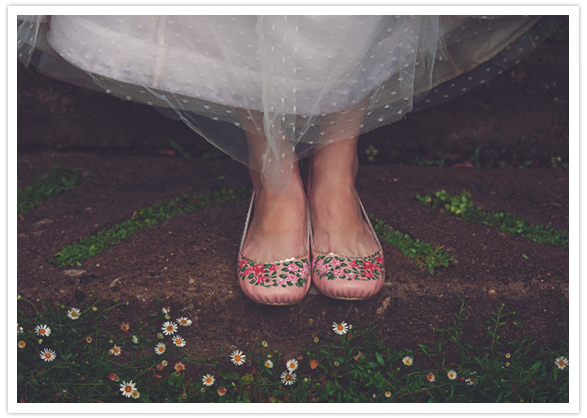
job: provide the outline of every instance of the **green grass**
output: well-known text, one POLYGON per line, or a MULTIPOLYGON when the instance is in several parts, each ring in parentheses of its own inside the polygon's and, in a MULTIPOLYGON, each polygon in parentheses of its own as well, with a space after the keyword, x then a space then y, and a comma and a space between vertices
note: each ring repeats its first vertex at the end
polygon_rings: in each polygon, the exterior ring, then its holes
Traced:
POLYGON ((187 194, 167 202, 160 203, 148 208, 139 209, 133 213, 131 217, 108 228, 103 229, 94 235, 83 238, 79 241, 65 247, 51 258, 50 262, 60 267, 72 265, 80 265, 81 261, 100 253, 117 244, 140 229, 151 227, 165 221, 169 220, 178 215, 208 208, 214 204, 243 199, 250 197, 250 189, 244 187, 237 189, 224 188, 204 195, 187 194))
POLYGON ((494 227, 502 231, 523 236, 532 240, 538 243, 547 243, 568 248, 569 244, 569 239, 568 232, 554 229, 550 224, 544 225, 531 224, 519 218, 514 214, 501 212, 497 213, 490 213, 475 207, 470 192, 465 190, 460 194, 453 196, 449 195, 445 190, 440 190, 431 195, 422 196, 418 193, 415 199, 419 202, 433 207, 444 213, 460 217, 466 220, 488 226, 494 227))
MULTIPOLYGON (((18 214, 21 215, 31 211, 47 200, 51 200, 57 195, 70 189, 82 181, 80 174, 75 168, 69 168, 57 165, 53 165, 49 172, 44 175, 37 175, 33 177, 32 184, 23 188, 19 186, 17 192, 18 214)), ((86 180, 91 179, 89 176, 86 180)))
POLYGON ((371 215, 371 219, 374 223, 373 227, 379 238, 387 242, 397 248, 406 256, 412 259, 415 264, 423 270, 427 270, 431 276, 439 269, 447 269, 455 260, 444 251, 442 246, 433 246, 425 242, 418 239, 414 239, 410 236, 392 228, 383 221, 376 219, 371 215))
MULTIPOLYGON (((421 344, 403 348, 386 346, 380 338, 380 327, 376 324, 363 327, 353 327, 344 335, 336 335, 329 325, 324 329, 315 328, 315 338, 299 351, 296 378, 292 385, 284 385, 280 379, 288 359, 264 342, 259 342, 255 348, 246 352, 246 362, 240 366, 232 364, 229 353, 222 350, 215 356, 208 358, 193 357, 171 343, 169 336, 158 334, 164 321, 176 318, 173 311, 167 318, 160 308, 137 323, 131 323, 129 331, 123 331, 116 317, 123 315, 121 308, 129 303, 109 300, 98 300, 82 309, 78 320, 67 318, 68 307, 47 301, 37 305, 19 296, 19 323, 24 331, 17 336, 27 346, 18 349, 18 402, 171 402, 479 402, 569 402, 569 383, 568 366, 560 370, 554 363, 558 357, 568 357, 568 333, 558 348, 536 348, 536 342, 528 336, 516 341, 505 341, 500 334, 504 326, 524 328, 515 318, 515 312, 506 312, 502 304, 482 326, 487 330, 484 338, 476 340, 474 345, 463 342, 462 331, 466 324, 464 299, 449 328, 437 330, 437 342, 429 346, 421 344), (141 396, 136 399, 121 396, 120 383, 134 382, 141 396), (56 358, 48 363, 40 359, 39 352, 47 348, 56 352, 56 358), (48 325, 52 331, 48 338, 36 335, 34 329, 39 324, 48 325), (209 387, 203 385, 202 376, 213 375, 216 381, 209 387), (161 355, 155 354, 154 347, 159 342, 166 344, 166 351, 161 355), (120 357, 108 353, 115 345, 121 348, 120 357), (186 369, 176 373, 174 365, 180 361, 186 369), (217 389, 225 387, 228 392, 220 398, 217 389), (452 369, 458 375, 453 381, 448 374, 452 369), (273 369, 265 366, 266 360, 273 361, 273 369), (406 366, 407 356, 414 362, 406 366)), ((186 346, 198 343, 187 339, 186 346)))

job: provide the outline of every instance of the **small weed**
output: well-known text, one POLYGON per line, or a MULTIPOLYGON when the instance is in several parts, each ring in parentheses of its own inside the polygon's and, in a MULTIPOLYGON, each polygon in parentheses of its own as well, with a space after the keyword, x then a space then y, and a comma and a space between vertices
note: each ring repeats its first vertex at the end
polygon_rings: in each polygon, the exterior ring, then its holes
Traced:
POLYGON ((444 167, 445 165, 445 160, 444 158, 436 160, 421 160, 418 154, 416 154, 409 164, 413 165, 429 167, 432 166, 440 167, 444 167))
POLYGON ((186 159, 190 159, 192 158, 190 154, 184 150, 184 149, 180 144, 175 141, 171 139, 168 140, 168 141, 171 147, 181 156, 186 159))
POLYGON ((204 153, 200 158, 201 161, 217 159, 224 157, 225 155, 223 152, 216 148, 214 148, 208 152, 204 153))
POLYGON ((527 160, 525 163, 518 166, 518 169, 522 169, 527 168, 532 164, 533 164, 534 161, 532 160, 527 160))
POLYGON ((369 162, 374 162, 378 153, 379 153, 379 150, 372 145, 368 145, 370 146, 365 150, 365 153, 369 162))
MULTIPOLYGON (((80 174, 75 168, 72 169, 57 165, 53 165, 47 174, 40 176, 38 175, 34 177, 33 184, 24 188, 18 187, 17 192, 18 214, 24 214, 33 210, 47 200, 51 200, 57 195, 70 189, 82 181, 80 174)), ((85 181, 91 180, 91 172, 90 176, 86 177, 85 181)))
MULTIPOLYGON (((259 342, 256 348, 246 352, 223 352, 207 359, 190 356, 173 342, 184 329, 180 322, 190 327, 191 319, 183 317, 173 321, 169 313, 173 308, 158 309, 143 320, 130 324, 118 321, 128 303, 102 299, 80 310, 76 320, 68 318, 71 308, 43 301, 41 309, 26 299, 19 297, 19 349, 17 361, 17 392, 19 402, 85 402, 215 402, 219 403, 250 402, 276 403, 293 402, 569 402, 568 344, 562 341, 560 349, 536 349, 534 340, 504 341, 499 330, 515 317, 515 312, 504 313, 504 304, 486 321, 487 333, 477 346, 462 342, 466 305, 463 299, 459 312, 448 329, 439 329, 439 340, 430 347, 419 343, 413 348, 394 348, 382 343, 380 326, 376 324, 359 327, 340 323, 341 332, 334 333, 332 329, 316 329, 315 336, 294 360, 292 370, 286 371, 286 357, 265 342, 259 342), (51 330, 50 335, 43 337, 34 332, 37 325, 47 325, 51 330), (123 382, 134 385, 134 396, 123 396, 123 382), (162 327, 170 326, 176 330, 169 335, 162 335, 162 327), (43 349, 52 353, 45 362, 41 357, 43 349), (27 315, 23 309, 22 303, 31 305, 27 315), (236 360, 243 360, 244 364, 236 366, 236 360)), ((195 343, 188 338, 183 340, 186 346, 195 343)), ((519 322, 513 321, 513 326, 522 327, 519 322)))
POLYGON ((418 267, 429 272, 430 276, 434 274, 438 268, 447 269, 454 260, 439 246, 433 246, 418 239, 414 239, 408 235, 394 229, 383 221, 377 220, 372 216, 370 217, 374 224, 374 229, 379 237, 400 250, 406 256, 412 259, 418 267))
POLYGON ((551 166, 552 168, 557 169, 568 169, 568 164, 563 162, 562 163, 562 158, 559 156, 552 156, 550 160, 551 166))
POLYGON ((248 198, 251 190, 244 188, 234 189, 226 188, 200 196, 195 194, 187 194, 167 202, 163 202, 149 208, 140 209, 134 212, 130 218, 112 226, 101 230, 95 235, 84 238, 77 242, 67 246, 51 258, 50 262, 60 267, 72 265, 80 265, 80 262, 101 252, 118 243, 140 229, 150 227, 184 213, 205 209, 214 204, 248 198))
POLYGON ((547 243, 568 248, 569 242, 568 232, 554 229, 550 224, 546 225, 542 225, 530 224, 520 219, 514 214, 501 212, 497 213, 489 213, 475 207, 469 191, 465 190, 459 195, 451 196, 445 190, 441 190, 432 195, 421 196, 420 194, 416 194, 416 200, 424 204, 429 205, 445 213, 461 217, 466 220, 497 228, 502 231, 520 235, 539 243, 547 243))
POLYGON ((560 24, 551 31, 547 38, 548 39, 558 43, 569 43, 569 25, 567 20, 564 25, 560 24))
MULTIPOLYGON (((482 147, 481 146, 477 146, 475 150, 473 155, 470 158, 475 167, 479 168, 483 168, 481 163, 480 152, 482 147)), ((487 165, 486 164, 486 168, 490 168, 491 164, 487 165)))

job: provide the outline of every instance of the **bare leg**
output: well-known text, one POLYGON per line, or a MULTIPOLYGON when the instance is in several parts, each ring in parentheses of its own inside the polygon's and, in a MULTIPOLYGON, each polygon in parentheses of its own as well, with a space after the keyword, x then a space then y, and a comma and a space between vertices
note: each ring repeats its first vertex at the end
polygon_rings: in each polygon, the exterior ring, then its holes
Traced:
POLYGON ((311 185, 308 196, 310 207, 315 246, 321 252, 333 252, 341 255, 352 256, 369 256, 377 251, 378 246, 368 226, 363 218, 359 203, 359 198, 355 185, 355 180, 359 167, 357 151, 359 128, 364 112, 360 107, 365 105, 361 103, 347 113, 343 122, 339 122, 335 125, 328 125, 326 132, 326 138, 336 138, 344 128, 344 135, 352 138, 326 145, 315 152, 312 160, 311 185))
MULTIPOLYGON (((246 130, 247 140, 249 146, 250 164, 251 168, 249 172, 255 192, 254 212, 243 248, 243 254, 249 258, 261 262, 271 262, 304 255, 307 251, 306 200, 297 162, 292 157, 290 161, 280 161, 284 173, 276 172, 283 177, 285 185, 274 187, 275 181, 271 182, 257 170, 263 166, 263 155, 266 150, 267 141, 263 129, 262 113, 244 112, 239 116, 246 130)), ((266 160, 264 164, 272 164, 266 160)))

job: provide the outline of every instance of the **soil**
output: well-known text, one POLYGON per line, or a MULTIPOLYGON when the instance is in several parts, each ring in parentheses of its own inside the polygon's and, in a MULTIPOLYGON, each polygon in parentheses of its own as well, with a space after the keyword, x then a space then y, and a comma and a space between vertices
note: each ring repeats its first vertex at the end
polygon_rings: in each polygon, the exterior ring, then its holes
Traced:
POLYGON ((386 264, 386 282, 381 292, 370 301, 335 301, 311 291, 301 303, 288 307, 260 306, 248 300, 238 287, 234 268, 248 204, 247 200, 220 204, 206 210, 180 215, 164 223, 137 232, 113 248, 73 267, 58 268, 47 261, 64 246, 130 217, 135 210, 190 192, 204 193, 220 186, 247 185, 247 168, 227 158, 199 159, 212 148, 180 122, 168 119, 149 108, 50 79, 18 64, 18 184, 27 185, 33 174, 47 172, 54 163, 93 173, 95 177, 18 218, 18 292, 30 300, 50 300, 70 306, 83 306, 98 296, 130 302, 116 311, 114 320, 127 320, 133 325, 156 310, 154 296, 170 304, 174 313, 189 316, 196 323, 182 334, 188 343, 184 350, 200 358, 235 349, 252 350, 262 341, 290 356, 312 345, 313 338, 331 333, 331 323, 345 321, 356 326, 378 322, 384 342, 395 348, 417 348, 417 344, 432 344, 438 339, 435 330, 451 325, 464 297, 466 301, 464 341, 478 341, 487 329, 483 323, 504 303, 504 312, 516 311, 503 328, 502 339, 508 341, 531 335, 540 346, 556 347, 565 336, 569 290, 569 250, 505 233, 438 212, 415 201, 414 196, 444 189, 451 193, 470 190, 476 204, 489 211, 512 212, 527 221, 569 230, 569 170, 551 167, 551 156, 568 163, 569 148, 568 89, 568 44, 547 41, 512 70, 469 93, 443 105, 410 114, 404 120, 365 135, 360 142, 361 156, 370 144, 379 150, 375 162, 362 164, 356 183, 366 209, 398 230, 434 245, 441 245, 457 260, 453 266, 432 276, 417 267, 397 249, 383 242, 386 264), (168 142, 172 138, 194 157, 189 160, 176 155, 168 142), (407 164, 417 157, 421 162, 444 159, 444 167, 407 164), (474 165, 500 167, 500 162, 515 167, 530 161, 528 168, 478 168, 474 165), (84 271, 77 278, 66 274, 71 269, 84 271), (513 326, 513 320, 525 324, 523 329, 513 326), (490 289, 498 295, 490 299, 490 289), (478 159, 472 158, 479 146, 478 159))

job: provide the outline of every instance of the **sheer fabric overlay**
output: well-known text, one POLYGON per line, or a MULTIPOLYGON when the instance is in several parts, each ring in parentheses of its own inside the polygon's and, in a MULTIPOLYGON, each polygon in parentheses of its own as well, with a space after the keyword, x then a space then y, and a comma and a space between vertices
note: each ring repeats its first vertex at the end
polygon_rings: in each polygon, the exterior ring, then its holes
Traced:
POLYGON ((539 16, 126 16, 20 16, 18 58, 27 65, 32 61, 41 72, 60 79, 173 113, 200 135, 235 159, 262 173, 267 181, 284 181, 295 160, 306 157, 320 147, 338 141, 349 139, 398 120, 414 109, 430 106, 463 93, 497 75, 540 42, 539 16))

